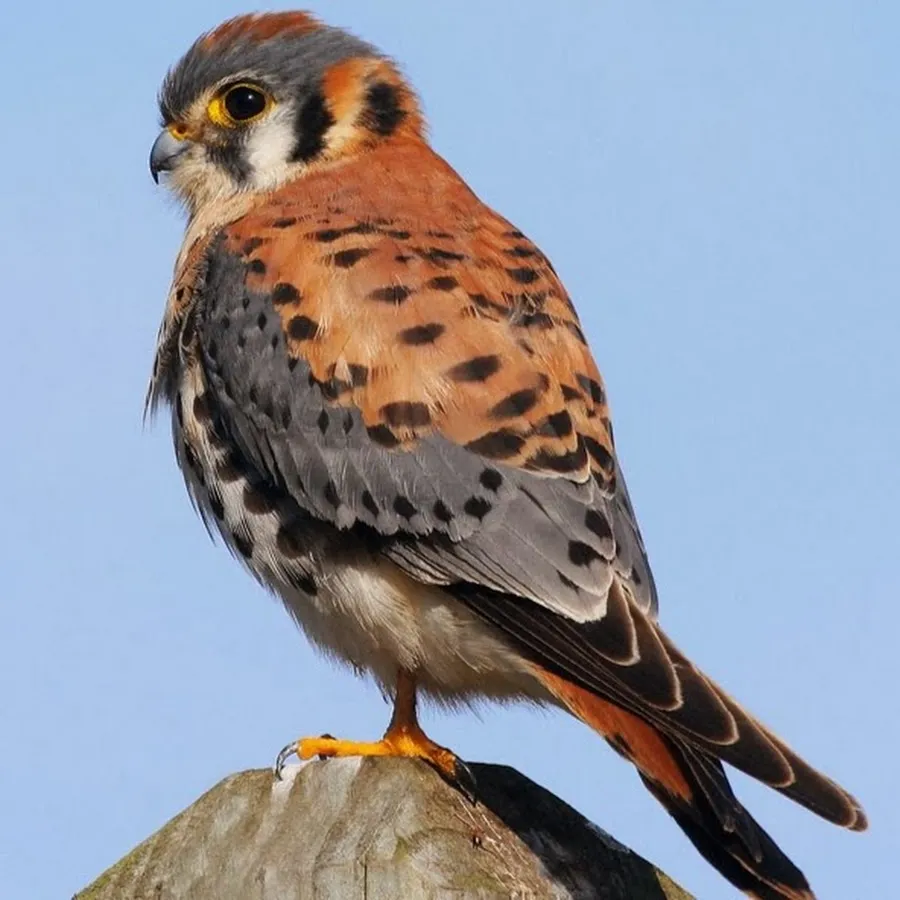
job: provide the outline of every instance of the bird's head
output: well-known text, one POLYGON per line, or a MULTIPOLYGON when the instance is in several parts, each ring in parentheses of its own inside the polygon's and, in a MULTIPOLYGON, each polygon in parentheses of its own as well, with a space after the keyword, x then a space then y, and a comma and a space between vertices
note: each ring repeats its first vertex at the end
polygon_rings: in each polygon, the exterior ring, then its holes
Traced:
POLYGON ((267 192, 310 171, 363 152, 386 140, 421 137, 423 126, 418 101, 392 61, 370 45, 337 28, 326 26, 305 12, 245 15, 228 21, 198 39, 164 80, 159 100, 163 128, 152 148, 149 165, 154 178, 167 172, 169 185, 194 215, 204 204, 249 192, 267 192))

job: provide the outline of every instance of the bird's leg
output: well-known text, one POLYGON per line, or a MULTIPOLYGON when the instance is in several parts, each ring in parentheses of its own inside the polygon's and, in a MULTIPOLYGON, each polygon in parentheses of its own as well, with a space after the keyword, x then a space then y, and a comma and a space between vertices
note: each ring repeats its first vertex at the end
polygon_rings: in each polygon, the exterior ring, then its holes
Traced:
POLYGON ((302 738, 284 748, 276 764, 276 775, 280 774, 286 759, 295 754, 301 761, 317 757, 323 758, 354 756, 386 756, 424 759, 446 779, 463 791, 470 799, 474 799, 474 779, 468 767, 449 750, 435 743, 424 733, 418 722, 416 708, 416 682, 411 673, 401 670, 398 675, 392 718, 382 740, 374 742, 361 742, 338 739, 327 736, 312 738, 302 738))

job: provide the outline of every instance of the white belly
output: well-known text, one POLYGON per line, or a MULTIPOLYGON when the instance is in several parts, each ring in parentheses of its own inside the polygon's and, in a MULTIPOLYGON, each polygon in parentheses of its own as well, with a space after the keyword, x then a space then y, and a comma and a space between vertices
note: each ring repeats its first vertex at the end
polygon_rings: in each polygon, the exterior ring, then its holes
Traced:
POLYGON ((329 655, 370 673, 387 693, 392 692, 399 668, 416 674, 420 687, 439 701, 453 703, 484 699, 529 699, 539 702, 554 702, 531 673, 526 662, 476 616, 440 588, 416 583, 391 562, 372 559, 366 563, 338 566, 324 573, 324 581, 314 598, 282 585, 275 588, 290 612, 309 638, 329 655))

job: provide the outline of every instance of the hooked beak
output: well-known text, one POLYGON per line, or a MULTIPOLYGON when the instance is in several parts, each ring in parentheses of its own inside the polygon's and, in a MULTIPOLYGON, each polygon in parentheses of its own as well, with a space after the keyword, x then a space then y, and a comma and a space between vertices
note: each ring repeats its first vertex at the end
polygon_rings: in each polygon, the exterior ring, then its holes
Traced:
POLYGON ((149 160, 150 173, 157 185, 159 181, 159 173, 171 171, 174 167, 179 156, 185 152, 189 145, 188 140, 180 140, 172 135, 169 130, 163 130, 156 139, 152 147, 149 160))

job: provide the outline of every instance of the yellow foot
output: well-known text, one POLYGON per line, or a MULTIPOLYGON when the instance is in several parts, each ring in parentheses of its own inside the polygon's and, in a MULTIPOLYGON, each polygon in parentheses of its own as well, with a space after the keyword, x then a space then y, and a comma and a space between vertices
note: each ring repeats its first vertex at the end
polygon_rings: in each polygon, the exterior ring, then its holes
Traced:
POLYGON ((473 802, 475 798, 475 780, 468 766, 449 750, 431 741, 418 726, 401 726, 391 728, 379 742, 360 742, 336 739, 328 735, 316 738, 303 738, 290 744, 281 751, 276 762, 275 775, 280 778, 285 762, 293 754, 303 761, 316 757, 323 758, 356 756, 369 757, 401 757, 422 759, 435 768, 442 777, 460 790, 473 802))

